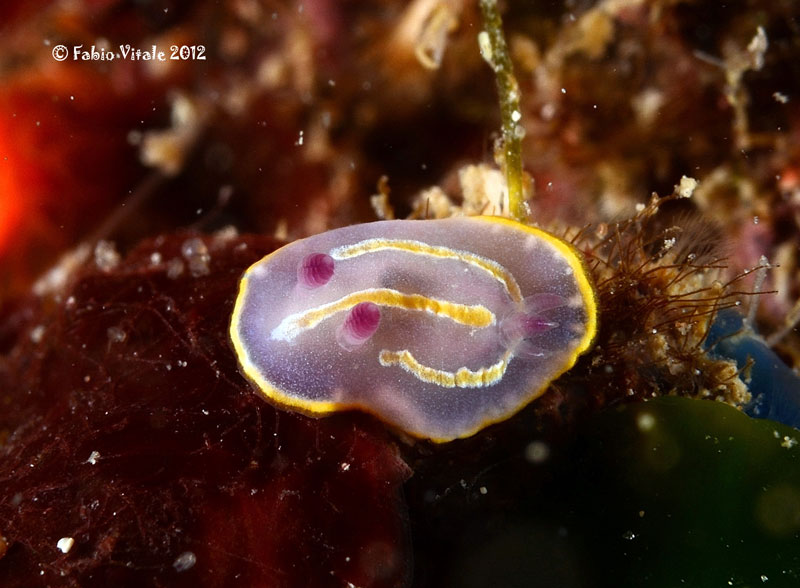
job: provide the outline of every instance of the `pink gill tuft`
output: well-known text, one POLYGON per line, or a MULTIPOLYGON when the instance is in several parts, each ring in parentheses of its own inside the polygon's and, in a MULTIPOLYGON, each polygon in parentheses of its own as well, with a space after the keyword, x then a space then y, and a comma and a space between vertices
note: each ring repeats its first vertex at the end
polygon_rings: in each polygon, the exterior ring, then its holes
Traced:
POLYGON ((298 269, 297 274, 298 284, 306 288, 311 289, 317 288, 328 283, 334 273, 334 260, 330 255, 323 253, 313 253, 304 257, 298 269))
POLYGON ((352 308, 344 322, 337 331, 336 338, 339 345, 347 351, 352 351, 362 346, 365 342, 369 340, 376 331, 380 322, 381 314, 379 306, 371 302, 362 302, 352 308))

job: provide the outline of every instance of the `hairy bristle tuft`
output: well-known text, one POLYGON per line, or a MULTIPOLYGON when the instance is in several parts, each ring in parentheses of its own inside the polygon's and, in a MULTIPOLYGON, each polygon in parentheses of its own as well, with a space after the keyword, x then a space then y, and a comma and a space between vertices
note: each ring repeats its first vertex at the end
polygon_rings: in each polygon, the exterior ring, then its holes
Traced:
POLYGON ((697 214, 674 217, 667 225, 657 216, 660 207, 675 197, 658 198, 654 196, 649 205, 632 217, 617 224, 602 227, 594 234, 584 230, 579 237, 578 247, 584 250, 596 283, 601 315, 601 325, 594 352, 584 359, 569 378, 591 378, 591 389, 602 397, 597 400, 602 403, 626 399, 640 399, 661 394, 676 394, 698 397, 710 397, 740 406, 749 399, 749 393, 732 361, 713 357, 706 351, 705 342, 711 324, 719 310, 740 306, 743 296, 753 295, 741 286, 745 274, 729 277, 717 228, 697 214))

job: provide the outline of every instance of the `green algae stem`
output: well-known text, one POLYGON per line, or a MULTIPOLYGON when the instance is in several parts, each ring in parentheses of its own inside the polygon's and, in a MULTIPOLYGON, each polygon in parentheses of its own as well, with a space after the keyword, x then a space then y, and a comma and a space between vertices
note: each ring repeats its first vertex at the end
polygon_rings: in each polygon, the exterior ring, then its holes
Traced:
POLYGON ((498 90, 502 123, 502 135, 503 163, 509 194, 509 205, 511 213, 517 220, 522 221, 527 219, 529 212, 525 201, 526 197, 525 183, 523 177, 521 157, 521 128, 520 93, 503 32, 502 21, 495 0, 481 0, 480 5, 483 17, 485 29, 478 37, 482 55, 495 73, 498 90))

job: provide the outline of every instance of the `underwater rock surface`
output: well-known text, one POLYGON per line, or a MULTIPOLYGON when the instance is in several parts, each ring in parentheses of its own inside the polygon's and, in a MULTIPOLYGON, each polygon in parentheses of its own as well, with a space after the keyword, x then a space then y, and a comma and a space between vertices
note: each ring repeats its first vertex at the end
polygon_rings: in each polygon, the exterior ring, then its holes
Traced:
POLYGON ((239 277, 246 267, 276 247, 274 239, 222 237, 202 239, 180 234, 143 243, 123 261, 107 254, 80 270, 64 294, 6 316, 0 370, 0 584, 4 586, 222 586, 234 581, 243 586, 405 586, 410 579, 406 512, 399 487, 410 473, 388 433, 368 418, 353 414, 318 420, 276 410, 261 399, 241 377, 227 339, 227 327, 239 277))
POLYGON ((315 419, 272 408, 241 377, 227 339, 227 324, 241 271, 278 245, 273 239, 179 235, 145 242, 121 261, 107 248, 77 274, 62 295, 10 306, 2 320, 0 376, 0 586, 221 586, 235 580, 249 586, 451 586, 672 587, 756 586, 795 586, 800 579, 800 462, 797 431, 770 421, 753 419, 722 403, 666 397, 589 414, 567 426, 544 426, 534 407, 470 439, 434 449, 424 444, 404 448, 403 458, 391 433, 374 419, 356 412, 315 419))

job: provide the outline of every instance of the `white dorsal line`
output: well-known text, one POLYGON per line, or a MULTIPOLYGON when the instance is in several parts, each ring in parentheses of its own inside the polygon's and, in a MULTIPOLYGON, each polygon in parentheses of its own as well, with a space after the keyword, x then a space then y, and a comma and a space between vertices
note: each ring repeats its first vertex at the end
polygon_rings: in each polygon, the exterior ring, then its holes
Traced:
POLYGON ((503 285, 506 292, 513 301, 518 303, 522 301, 521 291, 515 278, 507 269, 495 261, 469 252, 442 246, 436 246, 415 240, 375 238, 334 248, 329 253, 334 260, 344 260, 371 253, 388 250, 393 250, 440 259, 456 259, 486 272, 503 285))

